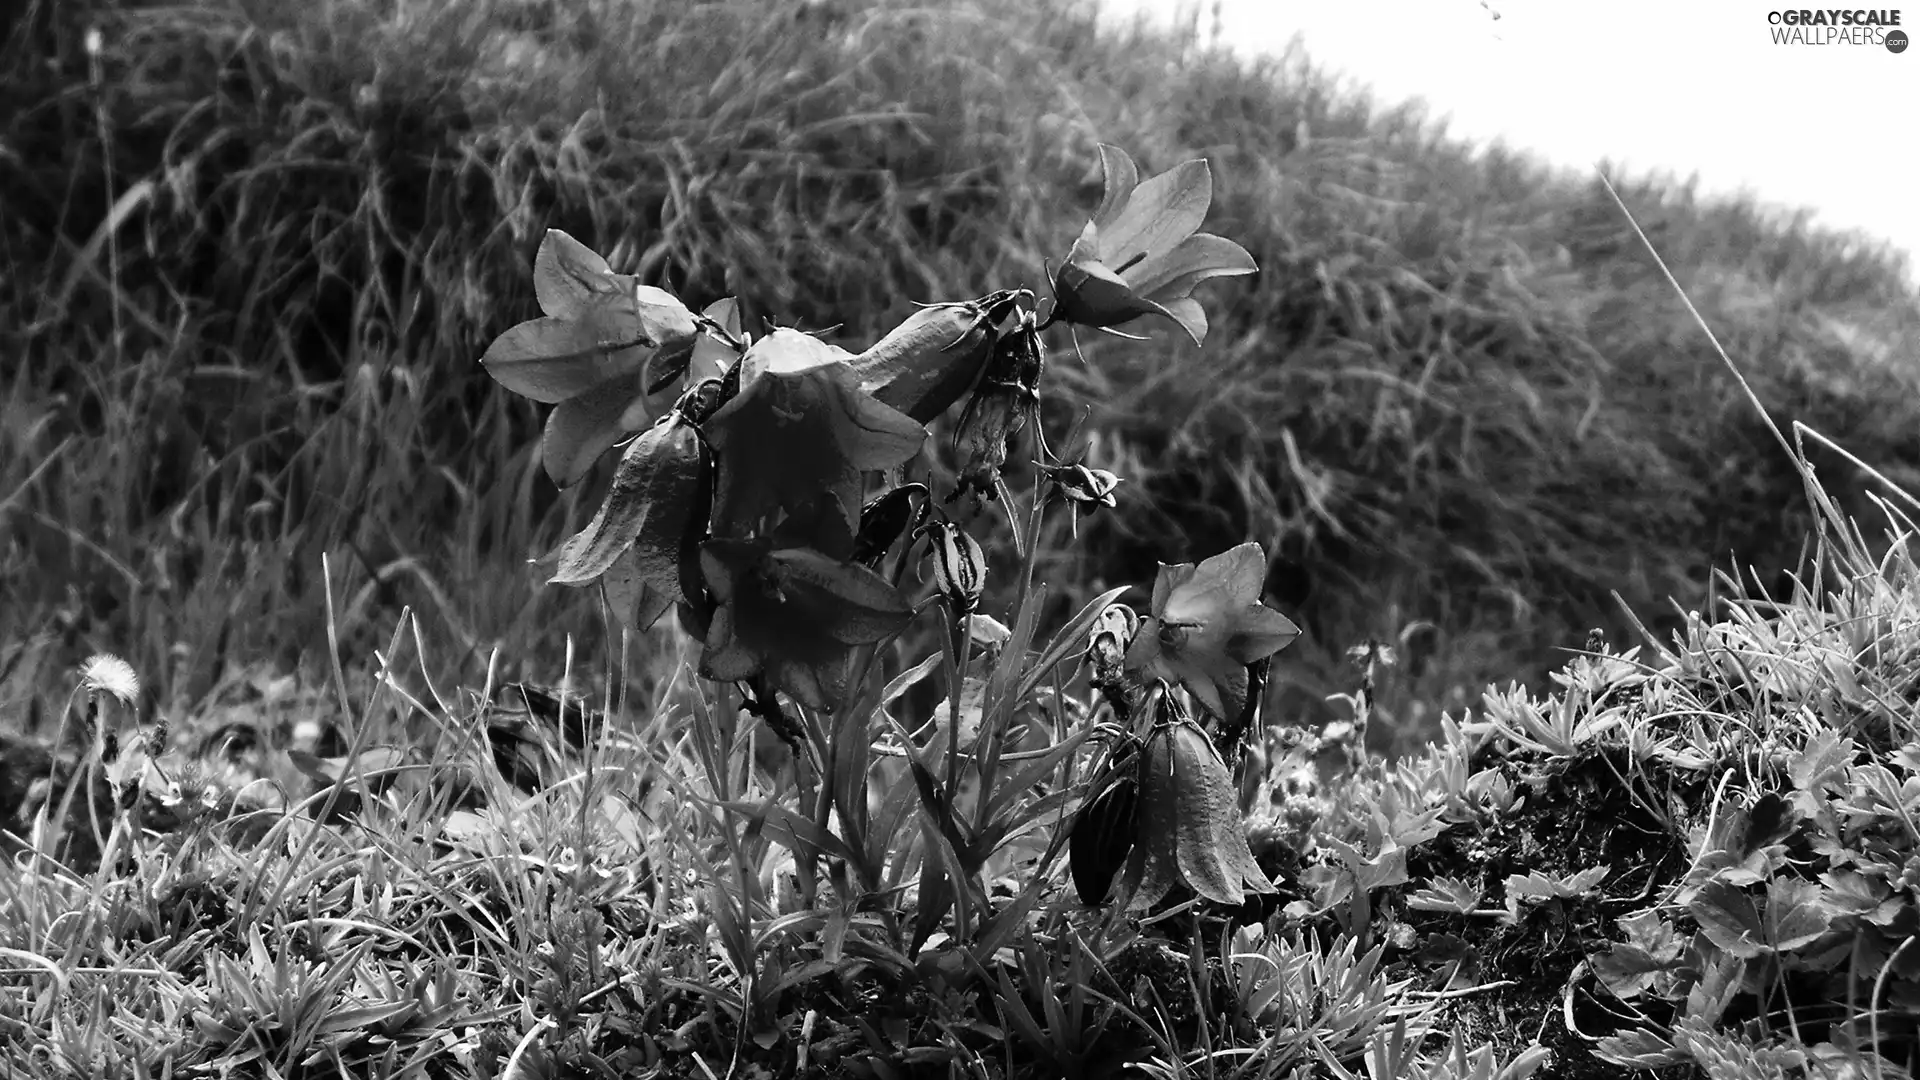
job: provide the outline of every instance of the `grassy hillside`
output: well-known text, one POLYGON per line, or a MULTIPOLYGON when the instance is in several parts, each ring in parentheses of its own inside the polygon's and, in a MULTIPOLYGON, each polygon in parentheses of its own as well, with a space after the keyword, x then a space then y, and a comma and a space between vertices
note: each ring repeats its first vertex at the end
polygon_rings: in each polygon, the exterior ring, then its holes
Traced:
MULTIPOLYGON (((1309 631, 1283 671, 1294 712, 1345 686, 1344 648, 1431 620, 1382 698, 1381 731, 1410 728, 1490 681, 1536 677, 1595 625, 1624 634, 1614 591, 1660 630, 1666 611, 1705 604, 1709 567, 1755 564, 1773 589, 1808 531, 1798 478, 1717 365, 1600 186, 1502 152, 1470 154, 1418 113, 1350 95, 1297 58, 1248 66, 1181 36, 1097 25, 1087 4, 826 4, 224 0, 175 6, 35 0, 11 29, 0 92, 0 347, 0 709, 19 716, 89 651, 125 653, 175 711, 258 668, 319 670, 328 556, 343 653, 365 660, 402 604, 442 629, 444 673, 477 685, 495 643, 510 672, 553 679, 570 633, 583 657, 598 655, 601 620, 582 592, 539 588, 523 564, 584 524, 606 477, 561 495, 538 470, 540 408, 495 387, 474 361, 498 332, 534 313, 527 263, 545 228, 561 228, 696 304, 736 292, 770 319, 868 343, 919 302, 1041 282, 1099 196, 1098 141, 1126 146, 1150 172, 1201 153, 1217 177, 1211 229, 1244 243, 1263 271, 1208 293, 1215 330, 1203 352, 1158 332, 1149 345, 1082 339, 1085 360, 1056 353, 1047 418, 1056 432, 1083 406, 1103 434, 1093 461, 1126 476, 1127 513, 1093 520, 1080 547, 1048 554, 1053 580, 1130 581, 1250 537, 1277 553, 1270 595, 1309 631)), ((1622 191, 1777 417, 1808 422, 1898 478, 1920 475, 1915 299, 1899 262, 1871 245, 1647 179, 1622 191)), ((1830 490, 1857 507, 1857 477, 1815 454, 1830 490)))

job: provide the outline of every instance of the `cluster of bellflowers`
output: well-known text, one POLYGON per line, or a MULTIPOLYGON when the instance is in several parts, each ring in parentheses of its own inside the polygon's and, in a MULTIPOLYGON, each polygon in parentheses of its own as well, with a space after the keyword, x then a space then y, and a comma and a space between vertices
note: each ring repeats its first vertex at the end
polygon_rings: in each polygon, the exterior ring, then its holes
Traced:
MULTIPOLYGON (((951 508, 1012 500, 1003 474, 1024 433, 1038 446, 1036 510, 1063 505, 1073 518, 1118 506, 1119 476, 1082 461, 1052 459, 1039 435, 1048 330, 1057 326, 1116 334, 1139 319, 1168 320, 1200 346, 1209 328, 1194 288, 1211 278, 1254 273, 1254 259, 1235 242, 1199 231, 1213 198, 1206 162, 1192 160, 1143 181, 1128 154, 1103 145, 1104 199, 1050 275, 1046 301, 1021 287, 922 307, 859 353, 790 327, 751 333, 736 297, 694 310, 663 289, 640 283, 564 232, 549 231, 534 260, 536 293, 543 315, 502 333, 482 359, 500 385, 551 407, 540 444, 543 469, 561 487, 579 482, 606 453, 620 451, 606 496, 589 525, 539 562, 551 583, 599 587, 623 627, 643 632, 671 612, 700 646, 699 675, 744 688, 746 705, 799 749, 805 729, 792 712, 845 713, 870 681, 873 654, 934 605, 962 631, 978 625, 988 569, 982 547, 951 508), (931 440, 928 425, 955 410, 953 490, 941 496, 909 475, 931 440)), ((1225 901, 1266 884, 1252 864, 1239 822, 1211 809, 1227 776, 1217 732, 1244 722, 1266 658, 1298 634, 1291 622, 1258 601, 1265 556, 1252 543, 1199 563, 1162 567, 1148 614, 1117 605, 1101 613, 1087 656, 1092 685, 1124 732, 1076 826, 1076 876, 1091 899, 1121 867, 1135 897, 1157 898, 1176 879, 1225 901)))

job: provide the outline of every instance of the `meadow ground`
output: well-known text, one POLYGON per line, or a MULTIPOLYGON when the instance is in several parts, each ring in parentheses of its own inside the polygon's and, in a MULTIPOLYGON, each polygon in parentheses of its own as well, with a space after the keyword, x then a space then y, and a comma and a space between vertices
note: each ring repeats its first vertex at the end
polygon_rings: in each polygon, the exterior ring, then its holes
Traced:
MULTIPOLYGON (((1617 181, 1622 202, 1679 279, 1672 288, 1603 184, 1450 142, 1439 124, 1342 89, 1300 57, 1244 64, 1186 33, 1097 26, 1088 7, 993 0, 816 4, 225 0, 178 5, 36 0, 8 16, 0 90, 0 720, 9 850, 0 1024, 30 1070, 73 1075, 187 1073, 571 1075, 575 1072, 1102 1075, 1110 1051, 1144 1071, 1608 1075, 1623 1062, 1721 1075, 1800 1075, 1849 1059, 1878 1077, 1911 1067, 1915 989, 1911 564, 1872 498, 1920 490, 1915 294, 1900 260, 1871 243, 1656 178, 1617 181), (1240 802, 1282 903, 1236 920, 1201 907, 1141 920, 1070 905, 1034 869, 1083 774, 1007 790, 1023 829, 981 857, 918 818, 897 761, 872 762, 899 835, 812 832, 806 774, 684 677, 690 643, 671 630, 622 642, 586 591, 544 586, 527 564, 585 526, 609 487, 610 464, 563 492, 541 470, 543 407, 503 390, 474 362, 504 330, 534 315, 533 251, 557 227, 696 307, 736 294, 755 316, 862 347, 913 308, 1044 281, 1102 195, 1098 142, 1126 147, 1150 173, 1204 155, 1215 182, 1207 229, 1243 244, 1262 269, 1202 289, 1213 330, 1201 350, 1172 334, 1054 341, 1040 419, 1055 437, 1084 415, 1088 463, 1123 477, 1118 509, 1044 527, 1031 569, 1053 587, 1037 642, 1105 588, 1134 585, 1252 538, 1270 555, 1265 596, 1306 632, 1277 659, 1265 720, 1296 729, 1362 720, 1372 755, 1316 755, 1312 738, 1260 747, 1240 802), (91 704, 122 722, 174 786, 141 793, 140 754, 75 737, 91 704), (1364 700, 1349 648, 1391 641, 1401 663, 1369 673, 1364 700), (128 704, 112 671, 73 672, 98 653, 124 656, 141 687, 128 704), (970 917, 905 903, 941 888, 984 905, 970 917), (1740 367, 1750 400, 1681 301, 1685 293, 1740 367), (562 711, 538 685, 592 688, 562 711)), ((1024 605, 1020 574, 995 574, 983 610, 1024 605)), ((993 566, 1015 561, 1011 528, 979 518, 993 566)), ((953 475, 942 420, 932 474, 953 475)))

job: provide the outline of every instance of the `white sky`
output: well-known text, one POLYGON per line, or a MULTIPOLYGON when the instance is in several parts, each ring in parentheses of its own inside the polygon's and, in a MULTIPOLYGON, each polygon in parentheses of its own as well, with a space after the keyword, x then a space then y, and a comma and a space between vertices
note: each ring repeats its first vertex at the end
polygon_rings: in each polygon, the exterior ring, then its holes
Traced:
MULTIPOLYGON (((1767 203, 1813 209, 1822 225, 1865 232, 1896 244, 1920 264, 1920 46, 1895 55, 1880 45, 1776 45, 1767 19, 1773 2, 1717 0, 1219 0, 1224 42, 1245 50, 1278 52, 1298 33, 1309 57, 1391 102, 1423 97, 1456 137, 1494 138, 1587 173, 1600 157, 1622 164, 1635 173, 1649 168, 1698 175, 1703 193, 1746 189, 1767 203)), ((1172 17, 1194 0, 1104 0, 1113 11, 1172 17)), ((1920 36, 1920 1, 1900 11, 1902 30, 1920 36)), ((1203 0, 1200 28, 1210 27, 1213 0, 1203 0)))

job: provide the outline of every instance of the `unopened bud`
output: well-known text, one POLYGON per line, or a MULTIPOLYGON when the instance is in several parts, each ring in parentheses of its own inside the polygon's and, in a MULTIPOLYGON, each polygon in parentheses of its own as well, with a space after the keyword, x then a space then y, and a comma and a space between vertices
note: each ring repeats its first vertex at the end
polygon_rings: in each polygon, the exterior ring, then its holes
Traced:
POLYGON ((1044 368, 1044 353, 1033 313, 1023 312, 1018 322, 997 340, 991 357, 955 431, 955 449, 960 461, 960 489, 992 493, 1007 461, 1009 440, 1021 431, 1038 409, 1038 384, 1044 368))
POLYGON ((990 357, 995 341, 994 325, 1030 295, 1024 290, 1006 290, 963 303, 943 303, 920 308, 868 350, 847 361, 860 380, 862 389, 924 424, 943 413, 972 387, 990 357))
POLYGON ((1113 508, 1116 504, 1115 491, 1122 479, 1110 471, 1095 469, 1077 464, 1042 467, 1060 494, 1076 507, 1091 510, 1101 507, 1113 508))
POLYGON ((950 521, 938 520, 922 527, 929 539, 937 587, 947 598, 956 617, 969 614, 978 606, 984 586, 985 558, 980 545, 965 531, 950 521))
MULTIPOLYGON (((727 401, 724 379, 709 378, 701 381, 686 390, 677 401, 673 409, 693 424, 703 423, 727 401)), ((734 387, 737 393, 737 379, 734 387)))
POLYGON ((874 568, 911 524, 914 514, 913 497, 918 495, 925 499, 927 492, 925 485, 914 483, 893 488, 869 502, 861 510, 852 561, 874 568))
POLYGON ((1125 604, 1111 604, 1097 616, 1089 635, 1087 658, 1091 671, 1091 685, 1097 689, 1118 688, 1124 681, 1125 659, 1128 646, 1139 625, 1139 616, 1125 604))

